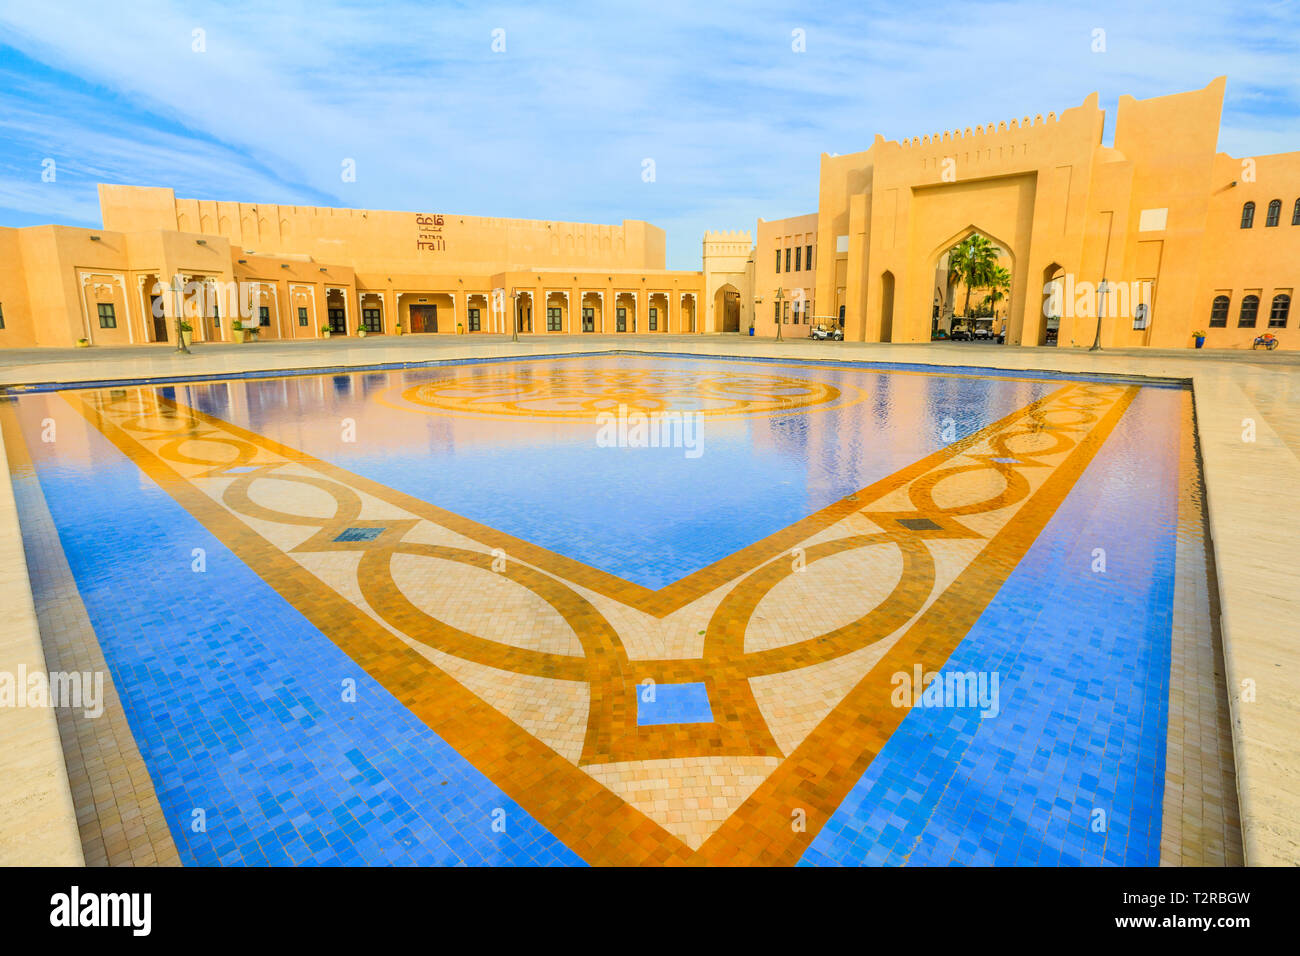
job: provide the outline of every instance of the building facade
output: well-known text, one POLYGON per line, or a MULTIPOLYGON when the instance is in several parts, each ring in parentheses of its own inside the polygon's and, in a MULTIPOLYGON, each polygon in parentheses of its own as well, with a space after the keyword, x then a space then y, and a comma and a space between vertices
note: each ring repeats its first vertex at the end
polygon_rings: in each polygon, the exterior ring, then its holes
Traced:
POLYGON ((603 333, 653 334, 702 332, 703 272, 666 270, 664 231, 643 221, 625 221, 619 226, 381 211, 279 206, 177 199, 170 189, 101 185, 99 190, 104 229, 47 226, 0 230, 0 344, 11 346, 174 344, 178 316, 197 342, 233 340, 236 321, 268 340, 358 334, 511 334, 517 325, 520 335, 603 333))
POLYGON ((1113 147, 1102 146, 1104 118, 1095 94, 1065 112, 894 141, 878 137, 866 152, 821 158, 817 232, 822 254, 817 264, 815 302, 842 308, 848 340, 926 342, 949 302, 942 261, 950 248, 969 235, 980 233, 1001 250, 1012 279, 1004 311, 1007 343, 1089 347, 1099 335, 1103 346, 1193 347, 1196 332, 1204 332, 1207 347, 1248 347, 1262 333, 1276 334, 1283 347, 1300 347, 1300 332, 1289 308, 1300 273, 1300 152, 1238 159, 1216 151, 1226 79, 1215 79, 1205 89, 1140 101, 1122 96, 1115 121, 1113 147))
POLYGON ((754 259, 755 335, 775 337, 780 323, 782 336, 808 337, 814 316, 828 320, 834 317, 829 314, 822 316, 816 312, 816 271, 819 260, 817 213, 768 222, 760 219, 757 224, 757 244, 754 259))
POLYGON ((1191 347, 1200 332, 1209 347, 1250 347, 1258 335, 1273 334, 1285 348, 1300 346, 1292 300, 1300 275, 1300 152, 1238 159, 1216 151, 1226 81, 1219 77, 1203 89, 1145 100, 1119 99, 1112 146, 1102 145, 1105 117, 1095 94, 1064 112, 873 144, 860 153, 821 156, 818 210, 788 219, 757 222, 757 232, 706 232, 700 271, 666 270, 664 231, 640 220, 611 225, 178 199, 170 189, 101 185, 102 230, 49 226, 0 230, 0 346, 114 345, 174 341, 176 316, 183 315, 197 341, 228 340, 236 319, 268 339, 374 334, 564 334, 729 333, 802 337, 815 325, 837 324, 853 342, 924 342, 959 319, 970 329, 972 294, 948 270, 949 249, 974 234, 988 239, 1009 279, 983 320, 1014 345, 1191 347))

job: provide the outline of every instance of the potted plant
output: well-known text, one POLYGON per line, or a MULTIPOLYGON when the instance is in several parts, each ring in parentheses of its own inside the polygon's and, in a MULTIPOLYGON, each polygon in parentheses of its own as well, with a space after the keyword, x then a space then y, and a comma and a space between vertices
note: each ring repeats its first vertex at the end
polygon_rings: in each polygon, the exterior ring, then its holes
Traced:
POLYGON ((90 343, 87 338, 82 337, 78 339, 76 343, 76 347, 81 348, 89 347, 90 343))
POLYGON ((755 327, 752 321, 748 329, 748 333, 751 337, 755 335, 755 327))
POLYGON ((360 338, 363 338, 367 336, 367 330, 364 328, 359 328, 356 335, 360 338))
POLYGON ((1202 330, 1198 330, 1193 332, 1195 343, 1195 348, 1200 349, 1204 346, 1205 338, 1205 332, 1202 330))
POLYGON ((395 334, 399 336, 403 334, 404 330, 402 322, 398 321, 394 327, 395 334))
POLYGON ((192 344, 193 326, 189 323, 183 320, 179 323, 180 335, 185 348, 189 348, 192 344))
POLYGON ((330 338, 332 331, 330 328, 326 327, 321 332, 323 338, 328 339, 330 338))
POLYGON ((232 323, 231 329, 233 340, 237 343, 243 343, 246 339, 246 331, 243 326, 241 320, 236 319, 232 323))
POLYGON ((457 325, 457 334, 464 334, 464 328, 462 323, 458 322, 457 325))

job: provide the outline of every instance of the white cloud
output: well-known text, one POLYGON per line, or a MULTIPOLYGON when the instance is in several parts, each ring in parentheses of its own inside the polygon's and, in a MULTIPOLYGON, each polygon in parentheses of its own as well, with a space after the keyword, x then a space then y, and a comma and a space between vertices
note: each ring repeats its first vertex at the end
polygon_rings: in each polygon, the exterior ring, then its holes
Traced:
MULTIPOLYGON (((28 188, 34 155, 47 144, 74 158, 81 174, 177 185, 182 195, 605 221, 643 217, 668 228, 670 265, 698 268, 699 225, 706 215, 725 215, 718 228, 753 228, 753 221, 810 211, 816 206, 818 155, 865 149, 876 132, 895 138, 1069 108, 1097 89, 1105 106, 1125 92, 1144 97, 1200 87, 1218 74, 1230 75, 1221 148, 1240 155, 1294 149, 1293 130, 1278 121, 1300 103, 1294 4, 1103 5, 1072 12, 1050 4, 910 4, 871 12, 853 4, 832 12, 773 4, 576 5, 544 12, 535 6, 300 4, 276 8, 141 1, 126 16, 105 4, 75 3, 52 15, 49 5, 13 5, 0 12, 6 44, 44 65, 41 77, 20 77, 0 94, 0 121, 10 147, 0 146, 0 202, 29 213, 48 193, 28 188), (338 175, 343 157, 357 159, 358 181, 345 185, 338 175), (491 52, 491 30, 505 28, 507 53, 491 52), (641 160, 656 160, 657 182, 641 182, 641 160), (1091 53, 1091 34, 1106 29, 1107 53, 1091 53), (794 28, 806 30, 807 53, 790 50, 794 28), (206 30, 207 53, 190 50, 194 29, 206 30)), ((52 218, 86 214, 86 199, 69 196, 48 203, 52 218)))

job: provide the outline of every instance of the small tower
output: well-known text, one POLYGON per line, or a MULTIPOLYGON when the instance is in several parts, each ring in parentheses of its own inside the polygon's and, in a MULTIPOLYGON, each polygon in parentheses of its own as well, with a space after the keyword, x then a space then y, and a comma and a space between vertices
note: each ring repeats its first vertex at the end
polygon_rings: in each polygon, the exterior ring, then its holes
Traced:
POLYGON ((705 231, 702 246, 702 265, 704 276, 704 319, 703 330, 707 332, 747 332, 753 316, 753 260, 754 250, 752 234, 748 231, 705 231))

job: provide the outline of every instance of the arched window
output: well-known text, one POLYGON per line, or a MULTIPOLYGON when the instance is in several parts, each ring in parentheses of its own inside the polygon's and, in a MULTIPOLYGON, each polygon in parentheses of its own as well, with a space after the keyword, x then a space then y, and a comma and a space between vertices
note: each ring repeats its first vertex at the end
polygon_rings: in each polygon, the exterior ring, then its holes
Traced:
POLYGON ((1269 328, 1281 328, 1285 327, 1289 316, 1290 294, 1280 293, 1273 297, 1269 323, 1269 328))
POLYGON ((1293 209, 1292 226, 1300 225, 1300 198, 1297 198, 1293 209))
POLYGON ((1243 297, 1239 315, 1239 327, 1244 327, 1253 328, 1256 324, 1259 302, 1259 297, 1253 294, 1243 297))
POLYGON ((1218 295, 1213 300, 1209 324, 1210 327, 1226 327, 1230 302, 1230 298, 1226 295, 1218 295))
POLYGON ((1269 204, 1266 217, 1266 227, 1274 227, 1278 226, 1280 221, 1281 203, 1281 199, 1274 199, 1269 204))
POLYGON ((1255 203, 1252 201, 1244 203, 1242 210, 1240 228, 1245 229, 1252 228, 1255 210, 1255 203))

